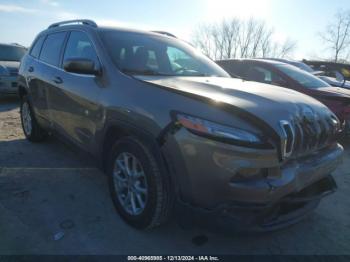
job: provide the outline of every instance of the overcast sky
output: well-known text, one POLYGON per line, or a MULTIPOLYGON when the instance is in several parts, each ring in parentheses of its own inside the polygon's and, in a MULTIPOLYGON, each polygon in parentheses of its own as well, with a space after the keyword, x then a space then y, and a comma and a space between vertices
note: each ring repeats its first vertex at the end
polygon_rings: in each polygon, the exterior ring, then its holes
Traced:
POLYGON ((78 18, 87 18, 96 20, 98 24, 122 26, 152 30, 163 30, 171 32, 186 40, 190 40, 194 28, 201 23, 218 21, 224 18, 236 17, 245 18, 253 17, 265 20, 270 26, 274 28, 276 40, 283 41, 286 37, 297 41, 297 49, 295 53, 295 58, 326 58, 328 52, 322 47, 322 43, 317 33, 322 31, 331 20, 338 10, 350 9, 350 0, 235 0, 151 0, 147 1, 89 0, 77 0, 73 1, 65 0, 0 0, 0 42, 10 43, 15 42, 29 46, 36 35, 50 24, 57 21, 78 18))

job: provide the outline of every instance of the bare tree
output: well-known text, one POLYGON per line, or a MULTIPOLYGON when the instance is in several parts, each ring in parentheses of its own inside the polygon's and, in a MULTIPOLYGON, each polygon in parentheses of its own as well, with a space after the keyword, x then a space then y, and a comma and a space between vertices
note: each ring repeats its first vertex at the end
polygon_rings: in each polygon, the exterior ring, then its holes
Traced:
POLYGON ((215 57, 213 53, 214 48, 212 30, 212 25, 202 24, 198 26, 198 27, 194 34, 193 40, 193 44, 197 47, 207 56, 211 58, 215 57))
POLYGON ((293 52, 296 48, 296 42, 292 40, 288 39, 285 40, 285 41, 279 44, 277 44, 274 46, 273 51, 270 51, 270 56, 277 58, 288 58, 293 52))
POLYGON ((296 46, 295 42, 289 40, 281 44, 273 41, 273 29, 269 28, 265 22, 251 18, 247 20, 240 20, 236 18, 229 20, 223 20, 222 22, 214 24, 201 24, 194 33, 193 40, 194 45, 201 49, 205 54, 213 59, 241 58, 264 57, 284 57, 290 55, 294 50, 296 46))
POLYGON ((337 63, 340 58, 345 59, 350 51, 350 10, 346 11, 339 11, 336 15, 333 22, 329 24, 324 32, 320 34, 321 37, 324 41, 326 45, 333 53, 332 59, 337 63))

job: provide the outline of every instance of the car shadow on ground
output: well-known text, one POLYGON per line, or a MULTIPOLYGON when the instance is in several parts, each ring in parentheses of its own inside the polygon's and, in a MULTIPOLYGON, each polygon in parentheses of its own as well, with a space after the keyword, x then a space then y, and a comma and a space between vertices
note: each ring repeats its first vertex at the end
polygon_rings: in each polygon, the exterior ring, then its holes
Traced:
POLYGON ((346 237, 344 233, 335 230, 338 225, 330 218, 325 219, 323 214, 328 207, 324 206, 301 223, 286 229, 275 232, 263 234, 249 234, 229 232, 215 232, 215 228, 208 230, 203 227, 192 227, 184 229, 178 225, 175 217, 167 224, 153 230, 139 231, 132 228, 122 221, 115 211, 108 192, 107 178, 95 169, 63 168, 5 168, 0 171, 0 234, 0 254, 141 254, 195 254, 199 253, 216 254, 321 254, 329 252, 340 253, 346 249, 346 243, 333 243, 337 239, 346 237))
POLYGON ((5 140, 0 140, 0 167, 23 168, 29 167, 44 168, 96 168, 97 162, 88 154, 76 148, 70 146, 54 137, 49 137, 45 142, 39 143, 32 143, 25 139, 5 140))

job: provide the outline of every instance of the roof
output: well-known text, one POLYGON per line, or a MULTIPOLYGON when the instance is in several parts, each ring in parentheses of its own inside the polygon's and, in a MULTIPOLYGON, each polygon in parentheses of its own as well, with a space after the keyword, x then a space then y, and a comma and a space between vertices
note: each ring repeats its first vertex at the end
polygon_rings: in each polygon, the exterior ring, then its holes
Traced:
POLYGON ((215 62, 226 61, 243 61, 241 62, 246 61, 257 62, 273 64, 285 64, 281 61, 273 60, 256 58, 252 59, 245 58, 241 59, 229 59, 219 60, 215 62))

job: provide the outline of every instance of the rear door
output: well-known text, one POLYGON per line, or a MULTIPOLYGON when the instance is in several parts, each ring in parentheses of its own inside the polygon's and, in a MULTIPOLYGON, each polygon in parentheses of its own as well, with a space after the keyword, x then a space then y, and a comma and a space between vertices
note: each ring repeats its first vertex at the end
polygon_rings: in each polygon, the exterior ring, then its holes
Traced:
POLYGON ((44 116, 49 122, 52 127, 53 121, 53 116, 55 108, 52 108, 49 103, 49 95, 52 89, 53 89, 60 84, 60 79, 56 77, 60 72, 61 70, 59 67, 60 62, 64 44, 67 32, 58 32, 56 33, 48 34, 44 42, 40 53, 39 60, 40 65, 36 74, 38 77, 37 81, 39 88, 38 87, 39 92, 43 92, 40 96, 40 100, 44 102, 45 100, 45 111, 44 116))
POLYGON ((30 91, 31 98, 31 103, 35 112, 37 119, 43 127, 48 125, 48 113, 47 98, 45 86, 45 82, 43 80, 45 72, 46 65, 43 64, 38 60, 43 43, 45 41, 46 35, 42 35, 37 38, 29 52, 29 56, 27 56, 22 60, 21 65, 21 71, 23 69, 22 75, 25 76, 25 80, 30 91))
POLYGON ((70 31, 65 49, 63 53, 63 57, 61 65, 61 70, 56 71, 55 79, 59 79, 62 83, 54 85, 49 94, 49 105, 53 112, 53 120, 56 127, 60 131, 74 142, 83 148, 89 151, 93 145, 93 137, 95 133, 102 116, 102 112, 98 103, 101 90, 101 78, 94 75, 79 74, 67 72, 62 69, 63 60, 75 58, 82 59, 88 59, 94 61, 95 65, 99 65, 100 63, 96 53, 94 45, 85 32, 79 31, 70 31))

